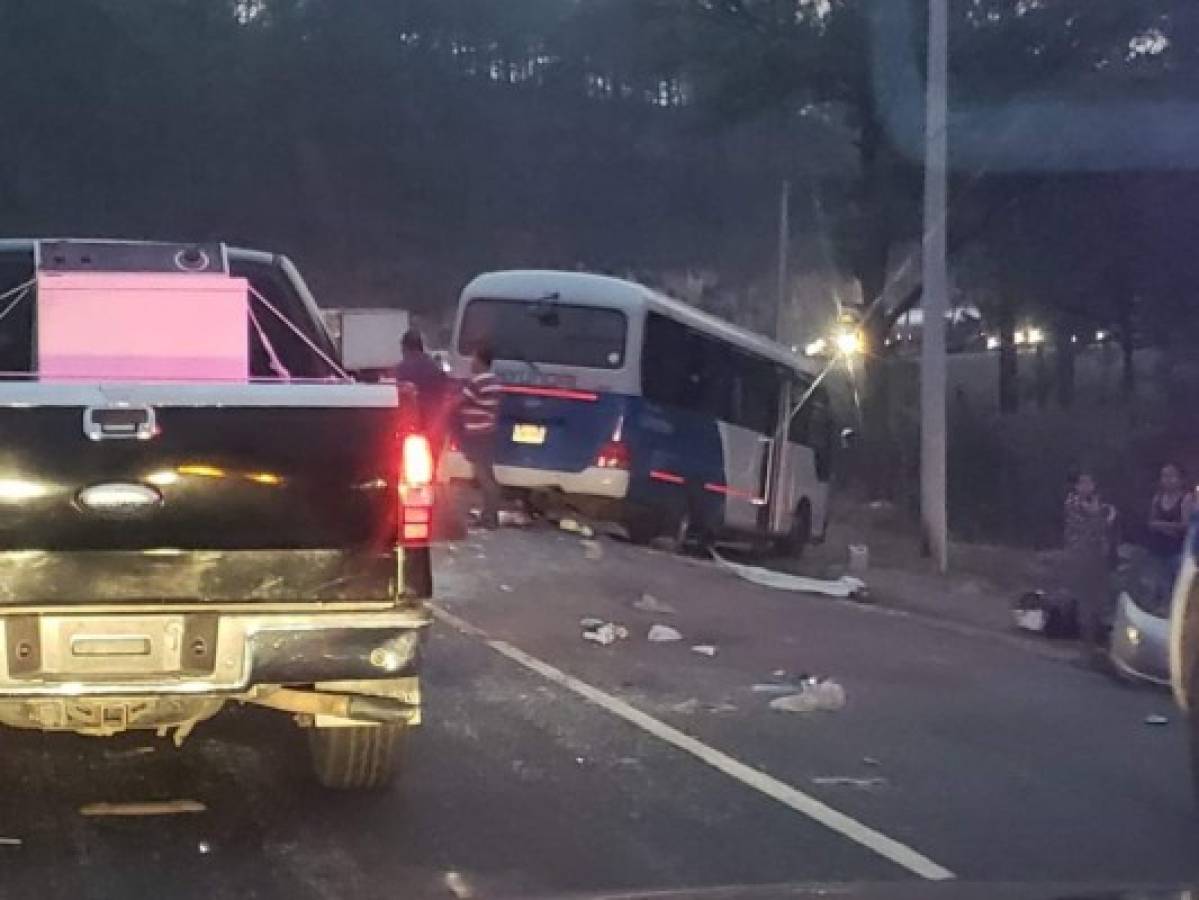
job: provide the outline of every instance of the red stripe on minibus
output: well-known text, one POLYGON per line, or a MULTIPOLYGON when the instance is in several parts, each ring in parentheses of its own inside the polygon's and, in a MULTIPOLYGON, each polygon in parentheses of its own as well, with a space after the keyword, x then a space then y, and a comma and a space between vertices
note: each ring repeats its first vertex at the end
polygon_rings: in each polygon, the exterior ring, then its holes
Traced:
POLYGON ((512 394, 594 402, 598 400, 598 394, 593 392, 551 387, 539 387, 520 385, 506 385, 500 386, 503 392, 512 394))
POLYGON ((660 470, 651 470, 649 474, 651 479, 673 484, 681 485, 685 483, 685 478, 674 473, 660 470))

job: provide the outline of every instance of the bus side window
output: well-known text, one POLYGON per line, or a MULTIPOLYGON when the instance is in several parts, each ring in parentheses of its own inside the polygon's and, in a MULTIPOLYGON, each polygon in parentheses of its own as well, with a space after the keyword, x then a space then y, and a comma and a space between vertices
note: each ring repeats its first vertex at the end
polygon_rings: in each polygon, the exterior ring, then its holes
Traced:
POLYGON ((767 435, 773 435, 777 424, 779 379, 771 363, 658 314, 652 313, 647 317, 642 358, 642 394, 650 402, 679 408, 767 435))
POLYGON ((656 404, 668 406, 685 406, 684 399, 689 392, 690 372, 690 355, 687 343, 687 329, 662 316, 652 313, 647 317, 642 358, 642 392, 646 400, 656 404))
POLYGON ((726 418, 728 414, 729 381, 725 347, 699 332, 652 312, 647 318, 642 359, 642 392, 647 401, 717 418, 726 418))
POLYGON ((737 395, 736 412, 731 419, 733 423, 763 435, 773 436, 777 427, 779 383, 775 368, 767 361, 738 353, 732 367, 737 395))
POLYGON ((730 365, 731 350, 726 346, 706 336, 692 332, 693 337, 702 345, 702 392, 695 409, 702 414, 723 421, 732 421, 736 411, 736 403, 734 374, 730 365))
POLYGON ((815 454, 815 467, 818 478, 822 481, 827 481, 831 473, 834 425, 831 414, 827 393, 821 388, 816 391, 810 399, 811 409, 808 432, 808 441, 815 454))
MULTIPOLYGON (((800 445, 807 445, 809 440, 813 398, 809 398, 800 409, 796 410, 790 420, 788 431, 788 442, 800 445)), ((792 381, 791 404, 793 411, 795 406, 806 393, 810 387, 810 383, 802 381, 792 381)))

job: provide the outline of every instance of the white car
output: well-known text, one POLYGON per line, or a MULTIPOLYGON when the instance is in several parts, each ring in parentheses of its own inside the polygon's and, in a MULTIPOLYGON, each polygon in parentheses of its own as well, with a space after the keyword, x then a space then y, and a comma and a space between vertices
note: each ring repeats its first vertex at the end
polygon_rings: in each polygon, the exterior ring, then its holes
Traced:
POLYGON ((1193 517, 1184 548, 1181 569, 1174 587, 1170 620, 1169 645, 1169 662, 1170 682, 1177 703, 1187 714, 1193 785, 1199 802, 1199 582, 1196 555, 1199 550, 1199 528, 1193 517))

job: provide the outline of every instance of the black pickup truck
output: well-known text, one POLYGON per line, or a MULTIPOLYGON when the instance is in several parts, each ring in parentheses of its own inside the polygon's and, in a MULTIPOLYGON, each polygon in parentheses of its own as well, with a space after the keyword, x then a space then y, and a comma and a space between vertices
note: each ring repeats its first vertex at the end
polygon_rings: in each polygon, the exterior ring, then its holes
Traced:
POLYGON ((132 242, 3 240, 0 248, 0 725, 105 736, 131 729, 152 729, 181 743, 192 729, 233 701, 284 710, 306 729, 316 776, 330 787, 363 788, 385 786, 399 763, 406 733, 420 718, 419 658, 432 586, 428 544, 432 502, 432 461, 412 404, 395 386, 356 384, 342 372, 314 301, 293 265, 283 256, 229 247, 132 242), (39 322, 50 279, 82 272, 147 274, 169 294, 175 273, 207 273, 246 284, 247 377, 237 380, 50 377, 39 364, 39 322))

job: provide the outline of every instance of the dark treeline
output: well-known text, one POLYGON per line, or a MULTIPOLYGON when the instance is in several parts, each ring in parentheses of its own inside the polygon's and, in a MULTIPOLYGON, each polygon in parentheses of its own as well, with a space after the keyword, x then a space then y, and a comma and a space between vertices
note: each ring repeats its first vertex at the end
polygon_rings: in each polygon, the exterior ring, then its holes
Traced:
MULTIPOLYGON (((890 110, 919 124, 920 98, 888 96, 888 79, 876 77, 875 5, 865 0, 55 0, 9 0, 0 7, 0 70, 6 126, 0 144, 0 232, 218 238, 283 249, 299 258, 329 304, 394 304, 429 310, 445 308, 462 281, 483 268, 522 265, 578 266, 657 279, 692 271, 714 286, 712 304, 761 328, 774 317, 747 299, 773 277, 775 201, 782 178, 796 184, 795 240, 817 233, 829 264, 872 299, 919 232, 919 159, 896 148, 890 110)), ((1191 328, 1197 186, 1189 172, 992 171, 973 158, 955 171, 950 232, 959 282, 1000 322, 1034 312, 1063 333, 1098 324, 1176 342, 1191 328)), ((1180 0, 954 0, 953 77, 955 100, 1003 104, 1051 91, 1086 103, 1111 97, 1180 98, 1194 91, 1194 12, 1180 0)), ((907 48, 919 63, 923 9, 917 1, 907 48)), ((1046 133, 1046 158, 1061 135, 1046 133)))
POLYGON ((633 52, 640 14, 627 2, 619 15, 562 0, 483 2, 136 0, 14 0, 0 7, 0 67, 6 126, 0 145, 0 232, 213 237, 282 249, 296 256, 318 283, 325 303, 442 306, 471 274, 487 266, 546 265, 644 272, 701 265, 744 279, 770 263, 774 179, 759 164, 772 151, 774 135, 758 121, 718 129, 682 102, 679 80, 659 75, 633 52))

